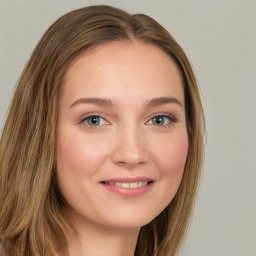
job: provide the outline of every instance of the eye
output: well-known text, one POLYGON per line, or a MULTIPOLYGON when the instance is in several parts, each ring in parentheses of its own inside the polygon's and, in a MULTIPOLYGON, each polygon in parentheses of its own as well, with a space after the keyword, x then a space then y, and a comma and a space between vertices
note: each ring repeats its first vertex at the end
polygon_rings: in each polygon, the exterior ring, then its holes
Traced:
POLYGON ((155 116, 148 121, 147 124, 151 125, 160 126, 164 126, 169 124, 173 122, 177 122, 176 118, 169 114, 165 114, 163 115, 159 115, 155 116))
POLYGON ((89 116, 83 119, 82 122, 85 122, 87 125, 92 126, 100 126, 108 123, 107 122, 103 117, 102 117, 95 115, 91 115, 93 116, 89 116))

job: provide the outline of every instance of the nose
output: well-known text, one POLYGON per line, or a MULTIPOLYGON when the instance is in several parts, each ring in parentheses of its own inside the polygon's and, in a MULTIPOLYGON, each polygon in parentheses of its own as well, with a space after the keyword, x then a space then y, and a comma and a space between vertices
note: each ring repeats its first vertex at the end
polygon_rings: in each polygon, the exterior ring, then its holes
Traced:
POLYGON ((112 159, 115 164, 127 166, 127 167, 131 168, 136 166, 147 162, 149 157, 145 135, 139 128, 131 127, 132 128, 121 129, 123 130, 119 131, 115 138, 115 142, 114 143, 115 147, 113 152, 112 159))

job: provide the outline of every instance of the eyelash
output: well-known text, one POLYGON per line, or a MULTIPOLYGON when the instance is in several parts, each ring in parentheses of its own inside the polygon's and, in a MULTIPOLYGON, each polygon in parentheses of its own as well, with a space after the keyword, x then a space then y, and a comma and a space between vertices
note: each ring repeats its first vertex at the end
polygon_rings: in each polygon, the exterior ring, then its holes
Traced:
POLYGON ((89 118, 97 117, 98 118, 102 119, 107 123, 109 124, 104 117, 103 115, 102 117, 102 113, 92 113, 87 116, 83 117, 79 123, 79 124, 86 123, 87 126, 93 129, 99 126, 100 126, 102 125, 97 125, 93 126, 95 125, 90 125, 88 122, 89 118))
MULTIPOLYGON (((147 125, 151 125, 163 127, 169 125, 178 121, 176 117, 171 114, 167 113, 158 113, 150 118, 149 121, 146 122, 147 125), (161 118, 168 119, 168 123, 166 124, 159 125, 149 124, 155 119, 157 118, 161 118)), ((86 123, 87 126, 93 129, 97 128, 96 127, 104 125, 105 124, 97 125, 90 125, 88 122, 89 119, 94 117, 97 118, 102 119, 108 124, 109 124, 101 113, 93 113, 87 116, 82 118, 82 119, 79 123, 79 124, 86 123)))
MULTIPOLYGON (((178 121, 176 117, 171 114, 167 113, 160 113, 156 115, 155 115, 152 117, 150 119, 146 124, 150 124, 148 123, 153 121, 153 119, 160 118, 168 119, 168 123, 167 124, 159 125, 154 125, 156 126, 164 126, 169 125, 173 123, 176 123, 178 121)), ((155 124, 151 124, 153 125, 155 124)))

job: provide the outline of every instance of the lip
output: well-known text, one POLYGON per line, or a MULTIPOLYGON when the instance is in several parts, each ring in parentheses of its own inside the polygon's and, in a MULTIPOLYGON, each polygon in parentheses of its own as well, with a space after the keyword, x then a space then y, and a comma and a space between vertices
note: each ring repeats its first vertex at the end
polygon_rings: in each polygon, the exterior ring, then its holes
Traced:
POLYGON ((137 197, 142 195, 150 191, 154 185, 155 181, 153 179, 146 177, 117 177, 119 178, 114 178, 102 181, 101 183, 100 181, 100 185, 105 189, 116 194, 126 197, 137 197), (134 188, 125 188, 117 186, 104 183, 105 182, 119 182, 124 183, 143 182, 147 182, 149 183, 145 186, 134 188))
POLYGON ((148 177, 143 176, 139 176, 137 177, 118 177, 105 180, 103 181, 106 182, 128 182, 126 183, 138 182, 142 181, 143 182, 147 182, 154 181, 154 180, 148 177))

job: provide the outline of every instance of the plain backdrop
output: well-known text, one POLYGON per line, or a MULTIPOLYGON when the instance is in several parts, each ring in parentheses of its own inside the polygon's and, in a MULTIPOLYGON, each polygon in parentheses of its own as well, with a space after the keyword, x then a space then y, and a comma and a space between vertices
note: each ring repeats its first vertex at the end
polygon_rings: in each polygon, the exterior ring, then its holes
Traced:
POLYGON ((0 129, 2 129, 6 115, 17 80, 34 47, 47 28, 60 16, 74 9, 94 4, 107 4, 122 8, 131 13, 144 13, 151 16, 168 29, 184 49, 191 61, 199 83, 205 112, 207 127, 207 140, 205 152, 205 161, 198 199, 192 225, 183 249, 180 255, 185 256, 252 256, 256 254, 256 135, 256 0, 214 0, 210 1, 200 0, 107 0, 96 1, 82 0, 0 0, 0 129))

